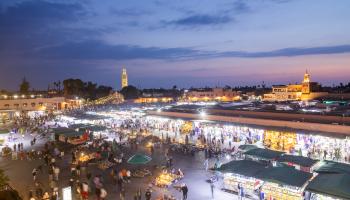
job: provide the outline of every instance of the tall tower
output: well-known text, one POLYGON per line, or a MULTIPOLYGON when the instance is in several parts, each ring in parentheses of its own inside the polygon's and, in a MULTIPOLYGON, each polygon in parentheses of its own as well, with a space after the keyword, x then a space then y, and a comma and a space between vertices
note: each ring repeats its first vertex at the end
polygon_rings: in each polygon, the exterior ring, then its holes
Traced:
POLYGON ((304 75, 303 83, 309 83, 310 81, 310 76, 308 72, 308 70, 306 70, 306 73, 304 75))
POLYGON ((121 82, 121 86, 122 90, 123 88, 128 86, 128 79, 127 72, 125 68, 122 69, 121 82))
POLYGON ((305 94, 309 94, 311 92, 310 85, 310 75, 306 69, 306 73, 304 74, 304 78, 302 84, 302 93, 305 94))

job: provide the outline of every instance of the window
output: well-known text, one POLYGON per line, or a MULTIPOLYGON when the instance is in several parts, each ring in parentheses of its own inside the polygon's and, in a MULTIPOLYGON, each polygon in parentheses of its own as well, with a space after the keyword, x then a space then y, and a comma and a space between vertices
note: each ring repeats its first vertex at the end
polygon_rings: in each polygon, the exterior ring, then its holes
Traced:
POLYGON ((35 107, 36 104, 34 102, 30 104, 32 105, 30 106, 35 107))

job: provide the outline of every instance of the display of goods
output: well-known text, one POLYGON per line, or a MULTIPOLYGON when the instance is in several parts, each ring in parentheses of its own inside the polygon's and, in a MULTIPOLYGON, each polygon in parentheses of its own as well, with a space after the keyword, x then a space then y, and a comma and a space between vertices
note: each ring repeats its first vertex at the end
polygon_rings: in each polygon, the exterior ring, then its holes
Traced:
POLYGON ((83 154, 79 157, 79 161, 82 162, 86 162, 94 158, 91 156, 93 155, 83 154))
POLYGON ((182 134, 188 134, 192 131, 193 127, 193 125, 191 121, 188 121, 186 122, 181 126, 180 131, 182 134))
POLYGON ((263 141, 264 145, 273 150, 289 152, 292 150, 290 149, 294 149, 297 143, 297 138, 296 133, 292 132, 271 131, 268 130, 264 132, 264 139, 263 141))
POLYGON ((11 154, 12 151, 11 148, 7 147, 4 147, 2 150, 2 152, 3 156, 7 156, 11 154))
POLYGON ((165 187, 171 185, 178 177, 177 175, 170 173, 162 173, 156 178, 155 183, 156 185, 160 187, 165 187))
POLYGON ((204 149, 206 146, 206 144, 201 143, 203 142, 197 141, 196 143, 196 147, 200 149, 204 149))
POLYGON ((113 166, 113 163, 106 161, 102 161, 104 162, 100 162, 98 165, 98 169, 99 168, 103 170, 107 169, 113 166))

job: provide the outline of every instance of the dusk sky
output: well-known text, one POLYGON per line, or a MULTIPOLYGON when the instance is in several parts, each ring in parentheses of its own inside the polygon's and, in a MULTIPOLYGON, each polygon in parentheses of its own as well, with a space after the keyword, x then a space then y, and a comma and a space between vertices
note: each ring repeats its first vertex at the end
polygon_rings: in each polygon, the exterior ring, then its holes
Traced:
POLYGON ((16 90, 24 75, 33 87, 46 89, 49 82, 71 78, 80 78, 85 81, 92 81, 119 89, 121 68, 125 66, 129 75, 129 83, 142 88, 157 87, 170 87, 174 85, 180 87, 221 86, 228 85, 235 86, 260 84, 263 80, 267 85, 300 82, 306 69, 311 73, 312 80, 327 85, 350 81, 350 0, 173 0, 169 1, 155 0, 82 0, 78 1, 68 0, 53 1, 45 0, 0 0, 0 89, 16 90))

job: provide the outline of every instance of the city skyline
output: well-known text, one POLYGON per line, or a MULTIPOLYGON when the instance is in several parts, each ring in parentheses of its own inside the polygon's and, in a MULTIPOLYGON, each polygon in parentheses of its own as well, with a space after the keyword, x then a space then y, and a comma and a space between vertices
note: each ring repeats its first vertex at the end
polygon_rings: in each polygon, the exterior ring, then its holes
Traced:
POLYGON ((50 82, 70 78, 78 78, 112 86, 116 89, 120 82, 116 77, 120 77, 122 66, 128 70, 130 84, 144 88, 151 87, 187 87, 257 85, 263 81, 268 85, 300 82, 302 74, 308 69, 314 81, 327 85, 349 82, 348 75, 350 71, 350 30, 347 20, 350 16, 347 9, 350 5, 349 1, 314 1, 287 0, 243 1, 210 1, 200 4, 196 1, 176 2, 158 1, 140 2, 136 1, 126 2, 105 1, 101 4, 91 1, 37 1, 20 0, 16 1, 1 1, 0 6, 0 67, 2 71, 0 78, 0 89, 16 90, 24 75, 34 88, 45 89, 50 82))

